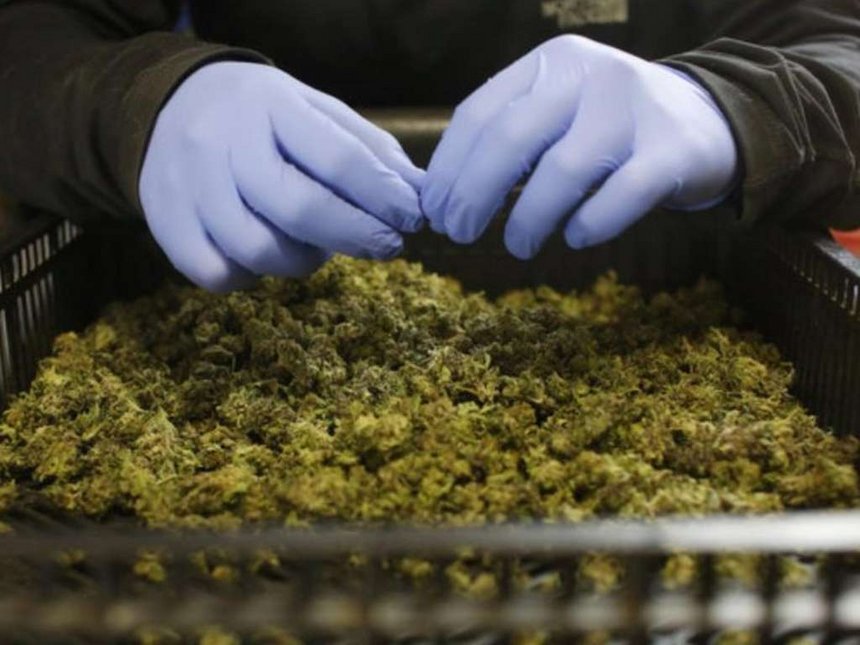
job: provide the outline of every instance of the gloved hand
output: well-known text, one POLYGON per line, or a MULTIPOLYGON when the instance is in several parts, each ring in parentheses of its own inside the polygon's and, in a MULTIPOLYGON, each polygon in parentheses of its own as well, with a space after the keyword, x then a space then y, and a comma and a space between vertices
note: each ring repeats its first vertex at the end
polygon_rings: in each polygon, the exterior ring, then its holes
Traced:
POLYGON ((422 207, 433 229, 462 244, 476 241, 519 179, 534 170, 506 225, 505 242, 511 253, 524 260, 534 256, 550 235, 575 208, 565 227, 565 238, 573 249, 599 244, 615 236, 657 205, 690 211, 714 206, 729 195, 737 178, 738 156, 731 129, 708 92, 687 76, 662 65, 651 63, 582 37, 564 36, 548 41, 486 83, 459 106, 431 162, 422 192, 422 207))
POLYGON ((340 102, 305 85, 281 71, 258 63, 220 62, 206 65, 189 76, 166 102, 157 119, 140 174, 139 195, 150 230, 173 264, 196 284, 217 292, 251 286, 258 275, 301 276, 314 272, 333 251, 359 257, 386 259, 398 254, 403 246, 400 231, 417 231, 423 223, 417 192, 424 173, 413 166, 394 138, 368 122, 340 102))

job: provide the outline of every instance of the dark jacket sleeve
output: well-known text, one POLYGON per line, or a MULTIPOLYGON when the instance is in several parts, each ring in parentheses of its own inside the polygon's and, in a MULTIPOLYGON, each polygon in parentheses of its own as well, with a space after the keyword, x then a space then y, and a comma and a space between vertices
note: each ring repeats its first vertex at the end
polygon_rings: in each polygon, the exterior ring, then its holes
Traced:
POLYGON ((83 221, 104 214, 133 217, 141 213, 137 190, 139 172, 152 127, 160 107, 175 86, 200 65, 222 58, 266 61, 262 56, 248 51, 204 43, 170 31, 179 13, 179 0, 73 0, 0 2, 0 189, 22 201, 83 221))
POLYGON ((663 60, 698 78, 709 89, 724 110, 734 130, 742 154, 744 177, 740 195, 741 219, 752 222, 764 218, 845 229, 860 228, 860 42, 860 2, 856 0, 749 0, 743 3, 712 0, 710 22, 719 26, 712 42, 698 49, 663 60))

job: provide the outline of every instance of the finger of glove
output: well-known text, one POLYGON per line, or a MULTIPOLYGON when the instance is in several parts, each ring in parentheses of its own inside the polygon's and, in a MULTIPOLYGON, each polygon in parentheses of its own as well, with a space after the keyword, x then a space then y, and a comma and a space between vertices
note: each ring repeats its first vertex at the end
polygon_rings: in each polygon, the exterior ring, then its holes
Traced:
POLYGON ((573 216, 566 226, 565 237, 569 247, 580 249, 603 243, 617 236, 672 195, 678 189, 673 173, 666 170, 659 160, 635 155, 606 181, 593 197, 587 200, 573 216))
POLYGON ((295 93, 286 92, 283 98, 283 106, 271 111, 271 120, 281 151, 288 161, 344 199, 398 230, 411 232, 419 230, 424 224, 417 193, 398 173, 384 165, 362 141, 295 93))
POLYGON ((304 277, 312 273, 326 261, 328 255, 320 249, 293 240, 250 211, 241 198, 227 164, 206 161, 203 166, 209 180, 206 190, 202 191, 197 200, 198 215, 212 239, 224 254, 247 270, 258 275, 272 275, 280 277, 304 277))
POLYGON ((506 247, 516 257, 526 260, 535 256, 569 213, 578 206, 588 193, 614 172, 629 155, 621 132, 594 126, 588 115, 583 115, 559 141, 544 154, 513 209, 506 225, 505 234, 506 247))
POLYGON ((453 240, 462 243, 471 243, 480 237, 517 182, 532 169, 543 153, 563 136, 570 126, 575 111, 576 85, 556 79, 552 86, 537 82, 533 92, 513 102, 484 129, 469 155, 460 175, 450 192, 445 219, 445 230, 453 240))
POLYGON ((431 159, 421 196, 422 209, 436 232, 445 232, 445 215, 448 196, 483 128, 513 101, 527 94, 533 85, 539 64, 537 53, 532 53, 519 60, 495 76, 460 104, 431 159))
POLYGON ((362 141, 376 156, 385 165, 399 174, 416 192, 423 186, 425 171, 415 166, 396 138, 389 133, 363 117, 343 102, 329 95, 309 87, 305 86, 304 93, 309 103, 362 141))
POLYGON ((240 193, 252 209, 292 239, 332 252, 337 252, 360 258, 389 259, 399 254, 403 247, 403 240, 397 232, 376 218, 348 203, 321 184, 281 158, 274 147, 274 142, 267 158, 261 155, 256 167, 238 164, 233 167, 240 193))
POLYGON ((150 230, 153 236, 175 268, 195 284, 209 291, 221 293, 252 287, 258 281, 256 277, 223 254, 210 238, 201 221, 197 218, 194 205, 188 200, 176 198, 164 200, 158 204, 144 205, 150 230))

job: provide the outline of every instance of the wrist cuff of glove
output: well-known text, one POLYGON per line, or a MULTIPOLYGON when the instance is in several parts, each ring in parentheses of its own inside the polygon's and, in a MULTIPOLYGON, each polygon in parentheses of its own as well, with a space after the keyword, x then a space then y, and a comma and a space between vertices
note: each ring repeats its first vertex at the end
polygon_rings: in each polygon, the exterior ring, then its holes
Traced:
POLYGON ((150 42, 141 43, 141 55, 146 56, 148 52, 158 51, 159 55, 136 75, 134 82, 127 90, 123 99, 123 113, 119 115, 119 127, 123 132, 118 143, 119 149, 119 161, 118 176, 122 191, 138 215, 142 216, 143 211, 138 192, 139 177, 148 144, 159 112, 176 88, 192 73, 206 64, 227 60, 233 60, 271 64, 269 59, 255 51, 204 43, 171 33, 156 33, 139 38, 150 42))
MULTIPOLYGON (((662 62, 658 64, 668 71, 688 82, 721 119, 730 131, 737 144, 735 131, 725 113, 709 89, 696 78, 683 70, 662 62)), ((739 163, 735 175, 721 194, 705 203, 699 204, 694 208, 682 209, 674 209, 672 210, 701 211, 711 209, 726 203, 738 192, 743 174, 741 170, 743 164, 739 163)))
POLYGON ((739 157, 738 185, 736 189, 739 221, 744 224, 751 224, 761 219, 783 190, 785 184, 801 165, 801 161, 790 141, 786 141, 786 134, 779 130, 778 119, 766 104, 747 94, 743 88, 724 77, 705 68, 681 59, 684 56, 695 57, 695 52, 659 62, 689 76, 707 91, 726 119, 738 145, 739 157))

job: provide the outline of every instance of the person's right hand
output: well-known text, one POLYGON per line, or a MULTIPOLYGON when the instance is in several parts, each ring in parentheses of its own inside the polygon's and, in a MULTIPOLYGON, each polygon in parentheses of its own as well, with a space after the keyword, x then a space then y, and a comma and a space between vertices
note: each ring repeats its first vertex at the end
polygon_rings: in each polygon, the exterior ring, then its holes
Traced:
POLYGON ((334 252, 365 258, 388 259, 402 251, 401 232, 416 232, 423 223, 417 192, 424 173, 413 165, 394 138, 358 115, 344 104, 297 81, 278 69, 256 63, 220 62, 203 66, 182 82, 160 111, 147 149, 139 181, 140 200, 150 230, 175 267, 195 283, 214 292, 250 287, 260 275, 299 277, 313 272, 334 252))

